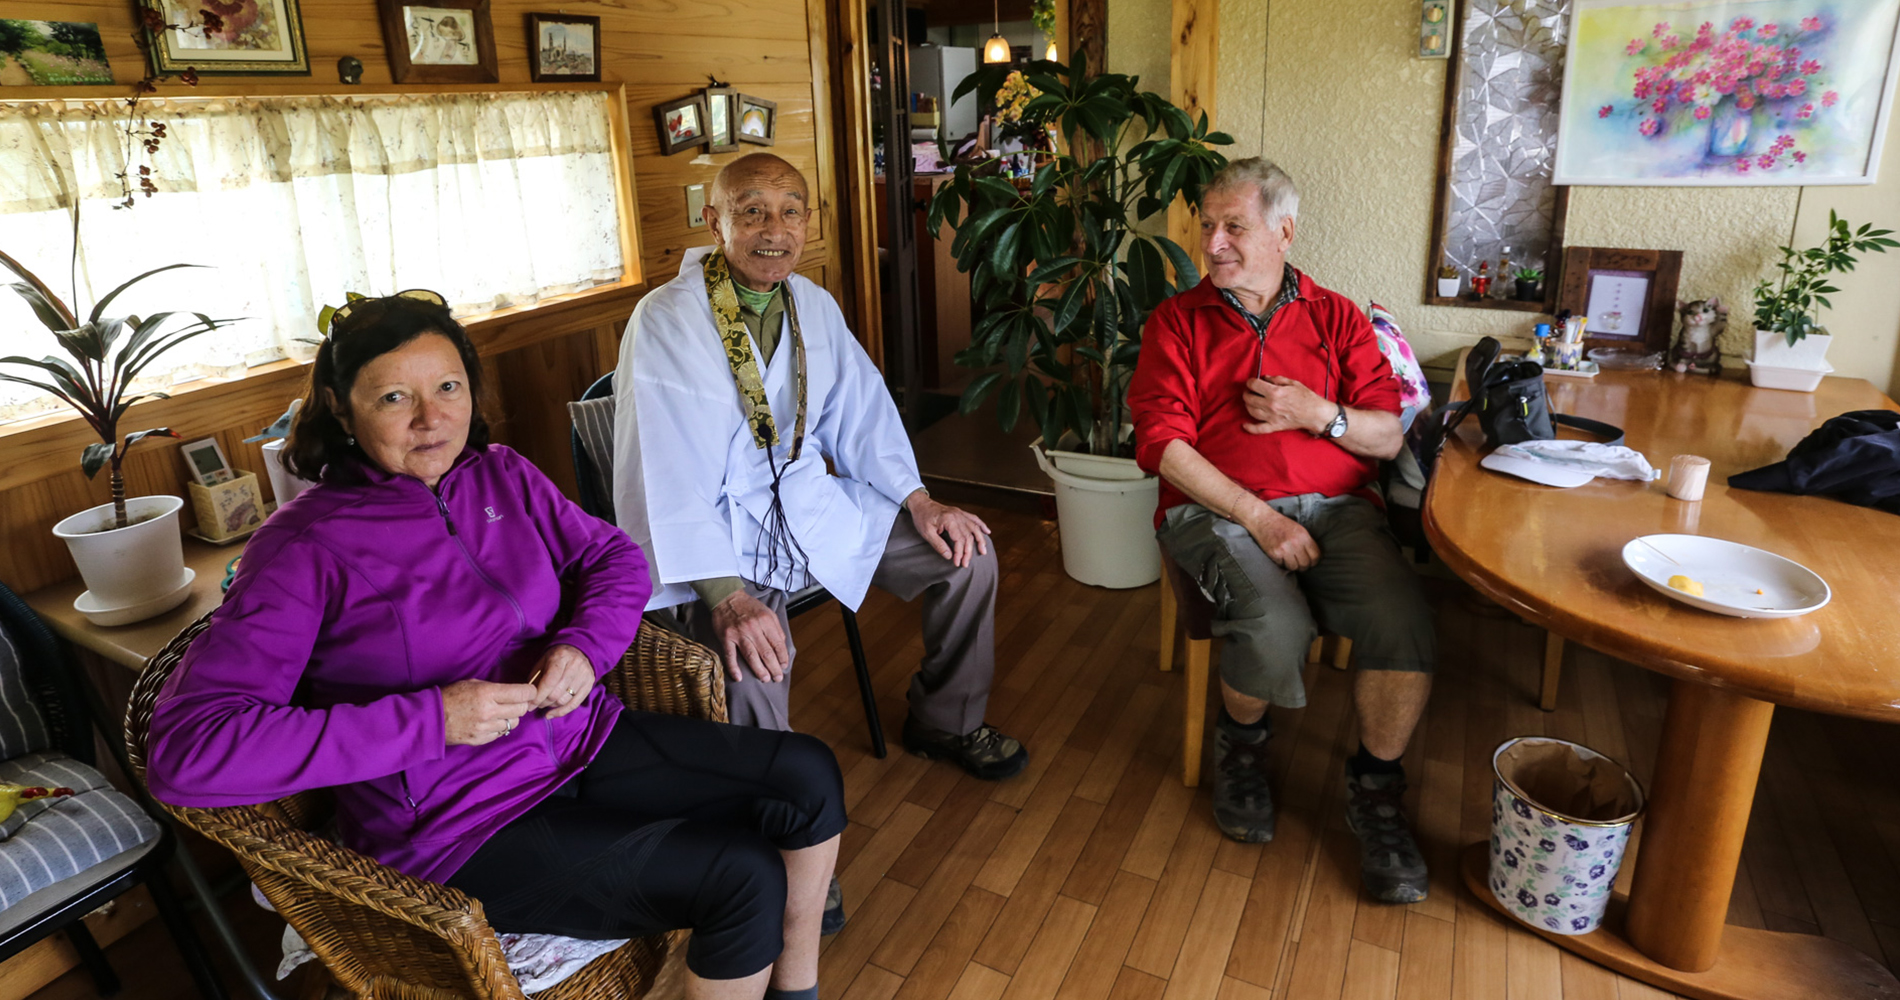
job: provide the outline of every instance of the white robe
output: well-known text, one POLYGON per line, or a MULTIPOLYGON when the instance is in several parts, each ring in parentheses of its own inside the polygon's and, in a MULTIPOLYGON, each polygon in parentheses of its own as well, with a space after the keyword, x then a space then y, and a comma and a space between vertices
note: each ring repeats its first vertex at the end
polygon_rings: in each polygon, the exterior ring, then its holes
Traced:
MULTIPOLYGON (((902 501, 922 485, 911 447, 883 378, 848 330, 841 310, 826 291, 798 274, 788 280, 803 334, 808 372, 807 434, 800 458, 785 471, 780 491, 789 528, 808 562, 781 550, 777 574, 767 574, 767 560, 755 551, 772 499, 772 475, 764 450, 755 446, 706 294, 703 261, 712 247, 688 250, 679 276, 645 296, 636 307, 622 341, 616 380, 614 499, 617 522, 645 551, 654 583, 649 611, 696 600, 691 581, 734 576, 790 593, 817 582, 848 607, 860 607, 902 501)), ((781 443, 773 452, 783 467, 796 426, 795 355, 788 322, 763 378, 781 443)))

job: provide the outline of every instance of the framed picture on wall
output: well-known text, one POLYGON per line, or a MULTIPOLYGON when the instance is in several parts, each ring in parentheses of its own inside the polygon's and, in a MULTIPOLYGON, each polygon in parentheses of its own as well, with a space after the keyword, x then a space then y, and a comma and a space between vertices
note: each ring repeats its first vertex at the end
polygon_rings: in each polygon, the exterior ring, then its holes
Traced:
POLYGON ((400 0, 378 0, 383 32, 395 83, 486 83, 498 81, 497 59, 488 0, 428 0, 424 3, 411 3, 400 0))
POLYGON ((696 95, 655 106, 656 122, 662 154, 669 155, 707 143, 708 136, 706 100, 703 95, 696 95))
POLYGON ((260 0, 244 3, 233 13, 230 5, 210 0, 144 0, 142 13, 153 72, 163 75, 194 69, 198 74, 309 75, 310 70, 301 21, 300 0, 260 0), (166 26, 154 31, 154 21, 166 26))
POLYGON ((1900 73, 1900 0, 1859 0, 1853 3, 1822 3, 1815 0, 1576 0, 1566 49, 1555 170, 1558 185, 1724 186, 1873 184, 1900 73))
POLYGON ((735 124, 738 118, 738 94, 733 88, 725 86, 710 86, 703 91, 708 113, 708 140, 706 151, 710 153, 732 152, 740 147, 735 131, 735 124))
POLYGON ((1670 343, 1682 252, 1584 247, 1565 248, 1561 284, 1557 298, 1557 308, 1588 319, 1584 330, 1586 348, 1604 347, 1641 348, 1648 351, 1665 351, 1670 343))
POLYGON ((528 16, 530 45, 530 77, 532 82, 597 82, 600 78, 600 18, 591 16, 532 13, 528 16))
POLYGON ((738 97, 737 137, 739 141, 762 145, 774 145, 776 135, 776 103, 741 93, 738 97))

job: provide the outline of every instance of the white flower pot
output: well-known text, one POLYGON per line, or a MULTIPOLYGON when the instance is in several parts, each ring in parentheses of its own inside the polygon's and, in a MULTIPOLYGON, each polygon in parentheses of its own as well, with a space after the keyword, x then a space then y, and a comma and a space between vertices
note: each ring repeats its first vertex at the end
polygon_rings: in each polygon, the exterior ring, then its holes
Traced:
POLYGON ((1831 335, 1824 333, 1812 333, 1790 346, 1784 334, 1776 331, 1756 330, 1755 335, 1755 350, 1752 360, 1758 365, 1777 368, 1821 370, 1830 368, 1824 358, 1831 343, 1831 335))
POLYGON ((190 578, 184 565, 178 514, 185 501, 173 495, 128 498, 126 506, 131 525, 113 529, 114 508, 110 502, 69 516, 55 525, 52 532, 66 543, 88 589, 74 606, 95 620, 112 619, 111 624, 123 624, 166 613, 189 597, 190 578))
POLYGON ((263 456, 276 505, 280 508, 294 498, 304 489, 314 484, 289 472, 283 465, 282 453, 288 439, 279 438, 265 443, 262 447, 263 456))
POLYGON ((1455 278, 1436 278, 1438 296, 1442 298, 1455 298, 1459 295, 1462 279, 1454 277, 1455 278))
POLYGON ((1039 442, 1030 446, 1039 464, 1055 485, 1064 569, 1071 577, 1086 584, 1116 589, 1139 587, 1158 581, 1161 572, 1159 550, 1155 540, 1154 515, 1158 505, 1158 477, 1145 474, 1132 459, 1097 456, 1064 451, 1045 452, 1039 442))

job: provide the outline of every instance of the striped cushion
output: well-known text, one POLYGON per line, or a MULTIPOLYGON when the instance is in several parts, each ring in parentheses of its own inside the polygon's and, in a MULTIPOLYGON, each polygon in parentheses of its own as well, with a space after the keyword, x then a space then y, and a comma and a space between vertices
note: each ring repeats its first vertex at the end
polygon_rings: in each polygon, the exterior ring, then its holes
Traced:
POLYGON ((99 771, 50 750, 0 762, 0 783, 72 787, 79 793, 74 796, 25 802, 0 827, 0 910, 4 910, 39 889, 79 873, 159 836, 158 826, 131 798, 111 787, 99 771))
POLYGON ((596 495, 606 507, 605 519, 612 521, 613 483, 613 433, 616 410, 614 397, 610 395, 600 398, 571 402, 567 404, 574 429, 593 468, 593 487, 596 495))
POLYGON ((18 648, 4 629, 0 629, 0 760, 9 759, 47 748, 53 742, 46 722, 31 698, 23 673, 24 666, 18 648))

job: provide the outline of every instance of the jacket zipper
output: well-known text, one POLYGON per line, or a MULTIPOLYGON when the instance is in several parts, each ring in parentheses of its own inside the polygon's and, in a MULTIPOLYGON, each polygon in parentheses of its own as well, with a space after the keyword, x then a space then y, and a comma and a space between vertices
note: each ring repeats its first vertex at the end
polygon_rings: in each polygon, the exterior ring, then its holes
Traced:
POLYGON ((512 593, 502 586, 475 560, 460 538, 445 500, 438 494, 431 492, 450 535, 455 540, 458 548, 465 559, 485 583, 506 599, 517 616, 517 633, 527 632, 525 612, 512 593))

